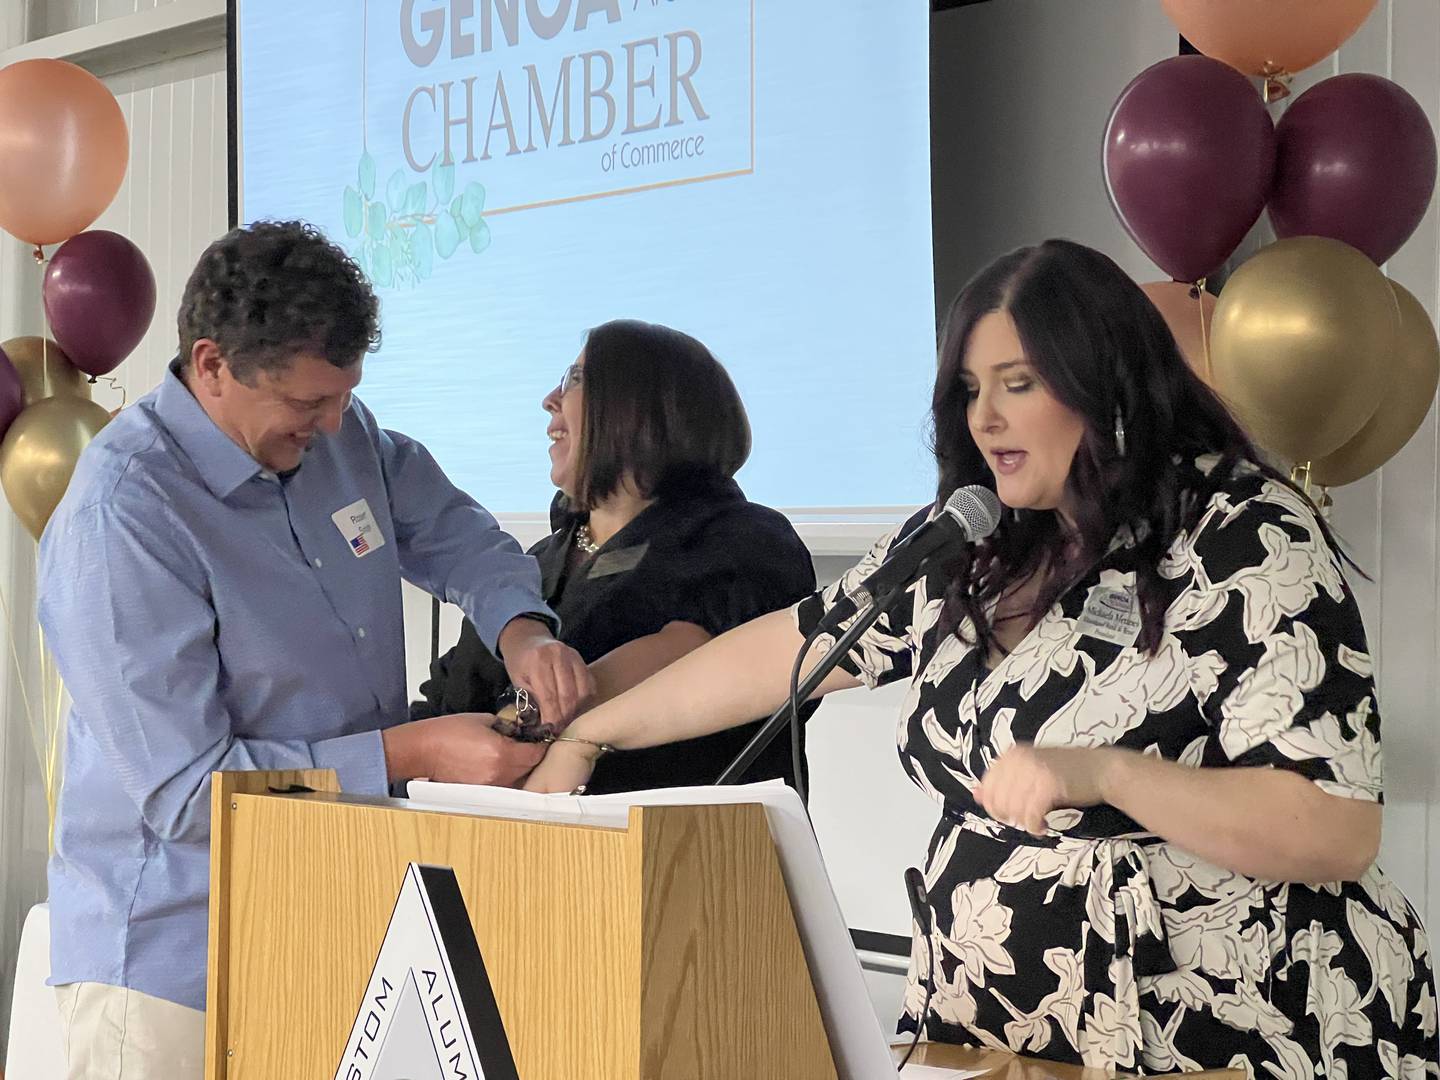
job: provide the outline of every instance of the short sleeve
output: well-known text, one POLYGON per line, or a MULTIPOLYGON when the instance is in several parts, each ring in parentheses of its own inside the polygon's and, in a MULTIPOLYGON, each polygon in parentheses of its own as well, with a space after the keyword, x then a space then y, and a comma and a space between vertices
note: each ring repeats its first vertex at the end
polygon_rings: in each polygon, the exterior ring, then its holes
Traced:
MULTIPOLYGON (((873 689, 911 676, 919 646, 915 627, 916 591, 923 579, 900 592, 841 660, 839 666, 873 689)), ((887 558, 891 550, 937 512, 933 506, 920 511, 878 541, 860 561, 832 584, 795 605, 793 612, 798 630, 808 637, 833 610, 840 616, 840 634, 852 624, 856 612, 854 602, 846 598, 887 558)), ((832 647, 839 635, 823 634, 817 641, 816 648, 832 647)))
POLYGON ((784 515, 752 503, 748 505, 706 530, 704 552, 691 552, 687 562, 693 573, 682 575, 675 600, 674 619, 699 626, 715 637, 755 618, 789 606, 815 589, 815 575, 809 551, 784 515))
POLYGON ((1274 479, 1253 476, 1214 495, 1190 541, 1176 544, 1161 571, 1169 577, 1192 573, 1191 584, 1172 605, 1166 626, 1180 641, 1203 704, 1210 730, 1202 764, 1281 768, 1302 774, 1329 794, 1370 801, 1382 801, 1383 772, 1373 667, 1358 606, 1345 580, 1340 561, 1306 498, 1274 479))

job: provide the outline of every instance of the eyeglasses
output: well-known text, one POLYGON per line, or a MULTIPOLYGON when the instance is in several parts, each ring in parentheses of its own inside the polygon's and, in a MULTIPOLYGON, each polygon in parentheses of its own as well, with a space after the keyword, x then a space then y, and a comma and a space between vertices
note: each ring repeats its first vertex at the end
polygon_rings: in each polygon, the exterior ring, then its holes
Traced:
POLYGON ((577 362, 568 366, 562 376, 558 389, 561 396, 565 395, 571 389, 583 384, 583 366, 577 362))

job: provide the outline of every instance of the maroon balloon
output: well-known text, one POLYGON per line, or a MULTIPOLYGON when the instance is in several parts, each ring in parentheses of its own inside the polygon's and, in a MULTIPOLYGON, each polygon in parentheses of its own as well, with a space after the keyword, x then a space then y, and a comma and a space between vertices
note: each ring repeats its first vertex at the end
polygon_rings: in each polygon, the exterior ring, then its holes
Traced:
POLYGON ((18 372, 4 351, 0 348, 0 437, 1 439, 14 420, 24 408, 24 390, 22 380, 18 372))
POLYGON ((52 257, 43 284, 43 303, 54 337, 76 368, 92 376, 104 375, 114 369, 141 342, 152 321, 157 300, 154 273, 142 252, 131 241, 113 232, 98 230, 79 234, 62 244, 52 257))
POLYGON ((1346 74, 1324 80, 1296 98, 1277 124, 1277 173, 1269 204, 1270 216, 1278 237, 1313 235, 1337 239, 1361 250, 1377 264, 1384 263, 1409 238, 1426 212, 1437 179, 1436 139, 1422 106, 1401 87, 1382 77, 1366 74, 1346 74))
POLYGON ((1110 115, 1104 139, 1104 170, 1108 193, 1123 224, 1144 252, 1175 280, 1193 282, 1217 270, 1259 218, 1274 175, 1275 131, 1260 95, 1244 75, 1216 59, 1190 55, 1163 60, 1142 72, 1123 90, 1110 115))

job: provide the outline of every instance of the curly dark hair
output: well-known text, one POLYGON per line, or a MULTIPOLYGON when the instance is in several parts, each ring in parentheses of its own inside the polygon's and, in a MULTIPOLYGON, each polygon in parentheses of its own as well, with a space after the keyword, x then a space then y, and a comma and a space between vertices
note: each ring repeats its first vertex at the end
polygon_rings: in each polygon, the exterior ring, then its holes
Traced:
POLYGON ((314 353, 341 370, 355 365, 366 352, 374 352, 380 341, 378 299, 356 262, 312 225, 297 221, 263 221, 233 230, 211 244, 201 256, 186 285, 178 314, 181 365, 188 364, 196 340, 215 340, 235 379, 251 386, 257 373, 286 370, 299 351, 314 353))
MULTIPOLYGON (((1137 539, 1137 590, 1143 622, 1138 647, 1153 654, 1163 635, 1163 589, 1158 566, 1178 534, 1194 529, 1210 498, 1242 462, 1292 489, 1289 480, 1268 464, 1218 396, 1188 366, 1162 316, 1132 279, 1106 255, 1068 240, 1051 240, 1004 255, 979 272, 961 291, 948 315, 932 403, 933 442, 942 500, 955 488, 976 483, 994 489, 993 475, 971 434, 967 416, 969 392, 963 377, 965 354, 976 323, 990 312, 1005 311, 1012 317, 1029 364, 1051 395, 1083 419, 1085 430, 1067 481, 1077 495, 1079 554, 1066 560, 1067 537, 1055 512, 1033 510, 1007 512, 990 540, 966 549, 945 569, 949 580, 941 620, 942 633, 956 632, 967 617, 986 652, 996 645, 987 611, 1000 596, 1037 573, 1043 576, 1030 618, 1041 617, 1084 569, 1103 556, 1120 527, 1130 527, 1137 539), (1219 455, 1219 463, 1197 484, 1192 462, 1206 453, 1219 455), (1120 454, 1115 435, 1117 416, 1124 426, 1126 450, 1120 454)), ((1322 520, 1322 532, 1343 560, 1353 567, 1322 520)))

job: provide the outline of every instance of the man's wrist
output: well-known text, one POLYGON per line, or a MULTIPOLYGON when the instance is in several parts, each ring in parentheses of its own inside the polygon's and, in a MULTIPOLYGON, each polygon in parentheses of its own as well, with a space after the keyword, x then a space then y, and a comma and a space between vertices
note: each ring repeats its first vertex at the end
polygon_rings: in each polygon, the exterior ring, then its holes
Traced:
POLYGON ((553 639, 553 630, 550 622, 538 613, 522 613, 509 620, 501 630, 496 640, 497 650, 502 661, 508 653, 522 650, 523 645, 537 638, 553 639))
POLYGON ((430 775, 431 771, 428 766, 428 739, 425 734, 426 722, 422 720, 402 724, 382 731, 382 741, 388 778, 392 782, 413 779, 417 777, 430 775))

